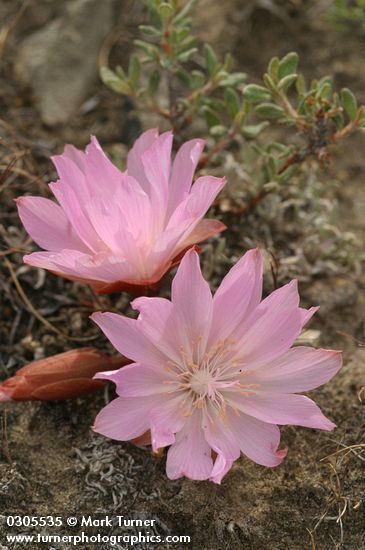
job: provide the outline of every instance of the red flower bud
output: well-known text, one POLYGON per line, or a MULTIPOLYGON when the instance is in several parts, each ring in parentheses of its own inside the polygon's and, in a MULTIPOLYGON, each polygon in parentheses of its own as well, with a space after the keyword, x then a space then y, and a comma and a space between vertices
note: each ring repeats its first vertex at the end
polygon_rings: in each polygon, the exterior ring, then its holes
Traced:
POLYGON ((105 381, 92 378, 97 372, 115 370, 131 362, 122 356, 110 357, 95 348, 83 348, 68 351, 48 358, 35 361, 19 369, 14 376, 6 380, 0 384, 0 402, 2 401, 61 400, 75 398, 98 390, 105 385, 105 381))

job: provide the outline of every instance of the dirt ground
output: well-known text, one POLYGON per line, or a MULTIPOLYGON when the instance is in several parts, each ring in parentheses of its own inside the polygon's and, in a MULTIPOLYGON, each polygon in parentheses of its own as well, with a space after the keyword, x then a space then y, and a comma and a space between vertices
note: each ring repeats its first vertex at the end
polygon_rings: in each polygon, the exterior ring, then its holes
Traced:
MULTIPOLYGON (((4 523, 4 514, 81 516, 91 514, 95 517, 141 514, 155 518, 159 534, 190 535, 193 542, 180 548, 212 550, 235 549, 365 549, 365 457, 356 446, 365 444, 365 351, 357 341, 365 341, 365 279, 359 258, 355 268, 316 276, 300 284, 303 306, 320 304, 322 308, 310 326, 321 331, 320 346, 344 350, 344 368, 327 386, 310 394, 339 428, 330 433, 295 427, 282 428, 282 445, 290 447, 288 456, 280 466, 269 470, 241 457, 220 485, 187 480, 167 481, 164 470, 164 458, 152 457, 147 450, 93 436, 89 426, 108 396, 101 394, 63 403, 11 403, 2 407, 3 429, 3 452, 0 456, 0 511, 3 520, 0 526, 0 549, 6 548, 5 534, 10 532, 4 523)), ((0 184, 0 375, 4 379, 30 360, 88 344, 114 352, 87 318, 95 308, 126 312, 128 296, 100 297, 98 304, 88 288, 21 265, 22 252, 34 249, 20 224, 13 199, 19 195, 48 193, 46 185, 55 175, 49 156, 61 151, 65 141, 83 147, 93 132, 104 146, 122 142, 128 146, 141 129, 127 116, 131 106, 97 82, 89 95, 96 100, 94 109, 81 109, 66 125, 48 128, 41 124, 30 90, 24 89, 14 77, 13 62, 19 40, 29 31, 29 24, 20 21, 7 43, 0 70, 0 99, 1 171, 14 154, 24 153, 5 183, 0 184), (33 307, 51 326, 37 319, 25 304, 10 275, 11 268, 33 307)), ((259 80, 271 56, 298 51, 303 72, 310 78, 333 73, 337 87, 349 86, 365 104, 365 75, 363 64, 365 33, 355 28, 343 36, 325 20, 324 9, 329 2, 297 0, 286 2, 246 2, 230 0, 230 8, 202 0, 196 11, 203 38, 215 41, 222 52, 231 47, 238 67, 248 73, 250 80, 259 80), (221 38, 226 29, 227 41, 221 38)), ((328 171, 341 182, 333 198, 339 202, 338 231, 355 233, 356 255, 364 251, 365 233, 365 137, 358 134, 337 148, 328 171)), ((249 230, 249 220, 227 220, 233 229, 224 252, 226 258, 247 247, 242 235, 249 230)), ((6 22, 17 10, 20 4, 1 0, 0 15, 6 22)), ((117 42, 112 54, 117 58, 123 51, 123 42, 117 42)), ((212 279, 220 278, 223 265, 218 265, 212 279)), ((116 533, 116 527, 107 527, 101 533, 116 533)), ((52 548, 72 548, 66 544, 54 544, 52 548)), ((146 543, 135 548, 157 548, 146 543)), ((29 550, 47 547, 26 545, 29 550)), ((77 533, 64 526, 64 533, 77 533)), ((97 548, 111 548, 101 542, 97 548)), ((273 235, 280 244, 281 235, 273 235)), ((39 24, 33 15, 32 25, 39 24)))

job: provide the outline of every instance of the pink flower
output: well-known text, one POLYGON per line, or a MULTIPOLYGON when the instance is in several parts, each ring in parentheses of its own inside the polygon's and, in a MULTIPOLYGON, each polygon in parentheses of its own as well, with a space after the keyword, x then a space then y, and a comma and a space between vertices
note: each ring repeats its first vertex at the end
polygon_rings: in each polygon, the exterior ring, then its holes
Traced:
POLYGON ((157 285, 161 279, 180 259, 187 248, 225 229, 225 225, 218 220, 202 219, 225 183, 225 179, 209 176, 199 177, 192 186, 192 178, 204 145, 203 140, 192 140, 181 146, 171 167, 172 132, 168 132, 159 136, 157 130, 153 129, 144 133, 135 143, 128 155, 126 172, 120 172, 103 152, 94 136, 87 147, 85 153, 69 145, 65 147, 64 154, 52 158, 61 179, 49 185, 59 204, 44 198, 27 196, 17 199, 19 214, 26 229, 35 242, 46 251, 33 253, 24 257, 25 263, 49 270, 70 279, 90 283, 97 292, 109 292, 127 289, 136 291, 157 285))
POLYGON ((137 320, 110 313, 94 313, 92 317, 119 352, 135 362, 116 371, 100 373, 95 377, 114 381, 119 397, 106 406, 97 416, 94 430, 108 437, 119 440, 131 440, 150 430, 153 450, 170 445, 167 456, 167 474, 170 480, 185 476, 195 480, 209 479, 219 484, 241 452, 259 464, 270 467, 278 465, 286 455, 287 449, 279 450, 280 432, 277 425, 291 424, 331 431, 335 426, 308 397, 296 394, 326 383, 341 367, 341 352, 305 347, 291 347, 305 324, 318 308, 300 309, 296 280, 275 291, 262 301, 262 255, 257 249, 247 252, 225 277, 213 298, 207 282, 202 277, 197 252, 187 251, 172 283, 172 301, 161 298, 137 298, 131 305, 141 313, 137 320))

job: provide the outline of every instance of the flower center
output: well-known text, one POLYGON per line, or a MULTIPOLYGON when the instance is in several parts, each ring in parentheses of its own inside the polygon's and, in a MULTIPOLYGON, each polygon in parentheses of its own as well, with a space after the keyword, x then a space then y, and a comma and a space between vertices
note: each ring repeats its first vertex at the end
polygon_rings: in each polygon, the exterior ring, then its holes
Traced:
POLYGON ((181 360, 177 362, 170 362, 166 368, 174 376, 164 382, 170 385, 170 391, 176 391, 185 393, 183 402, 186 416, 190 414, 193 408, 203 408, 209 416, 208 409, 212 412, 211 405, 223 417, 229 396, 226 392, 235 391, 242 395, 249 396, 255 393, 256 384, 245 384, 241 382, 243 376, 250 371, 243 367, 242 359, 235 358, 232 352, 232 341, 220 341, 204 353, 199 353, 200 339, 197 344, 194 348, 193 356, 185 351, 183 347, 180 348, 181 360))
POLYGON ((212 389, 211 387, 213 380, 211 373, 207 370, 201 370, 199 369, 192 373, 190 380, 190 386, 193 391, 194 392, 199 395, 204 395, 208 394, 208 395, 212 393, 212 389))

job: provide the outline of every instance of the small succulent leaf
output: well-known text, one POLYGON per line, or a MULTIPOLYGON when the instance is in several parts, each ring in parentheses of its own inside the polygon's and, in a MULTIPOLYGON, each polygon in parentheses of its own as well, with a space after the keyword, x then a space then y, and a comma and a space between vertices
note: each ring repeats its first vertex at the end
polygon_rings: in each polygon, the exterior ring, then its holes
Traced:
POLYGON ((245 138, 249 139, 253 139, 257 138, 260 133, 269 125, 269 121, 264 121, 260 124, 244 126, 242 129, 242 133, 245 138))
POLYGON ((234 119, 240 109, 240 100, 238 95, 236 91, 232 88, 227 88, 225 92, 225 101, 229 115, 232 119, 234 119))
POLYGON ((357 101, 353 93, 347 88, 343 88, 340 93, 341 102, 344 109, 350 120, 355 120, 357 116, 357 101))
POLYGON ((295 73, 296 71, 299 59, 298 54, 294 52, 290 52, 279 62, 278 71, 278 77, 280 80, 286 76, 295 73))
POLYGON ((258 115, 263 118, 273 119, 277 119, 283 116, 284 112, 283 108, 282 108, 277 105, 273 103, 261 103, 263 104, 258 105, 255 110, 258 115))
POLYGON ((203 48, 203 52, 205 63, 207 70, 210 75, 214 75, 216 72, 218 67, 218 63, 216 55, 214 51, 210 45, 209 44, 205 44, 203 48))
POLYGON ((278 83, 278 90, 280 91, 287 92, 288 90, 291 86, 296 80, 298 76, 296 73, 294 73, 282 78, 278 83))
POLYGON ((262 101, 266 101, 271 99, 271 94, 265 87, 254 84, 250 84, 245 86, 243 92, 246 100, 252 103, 257 103, 262 101))
POLYGON ((158 89, 160 81, 160 73, 156 68, 151 74, 148 81, 147 94, 151 97, 155 96, 156 93, 158 89))
POLYGON ((131 90, 130 86, 127 81, 124 80, 113 71, 107 67, 101 67, 100 72, 100 77, 103 82, 110 88, 114 91, 123 95, 131 95, 131 90))

